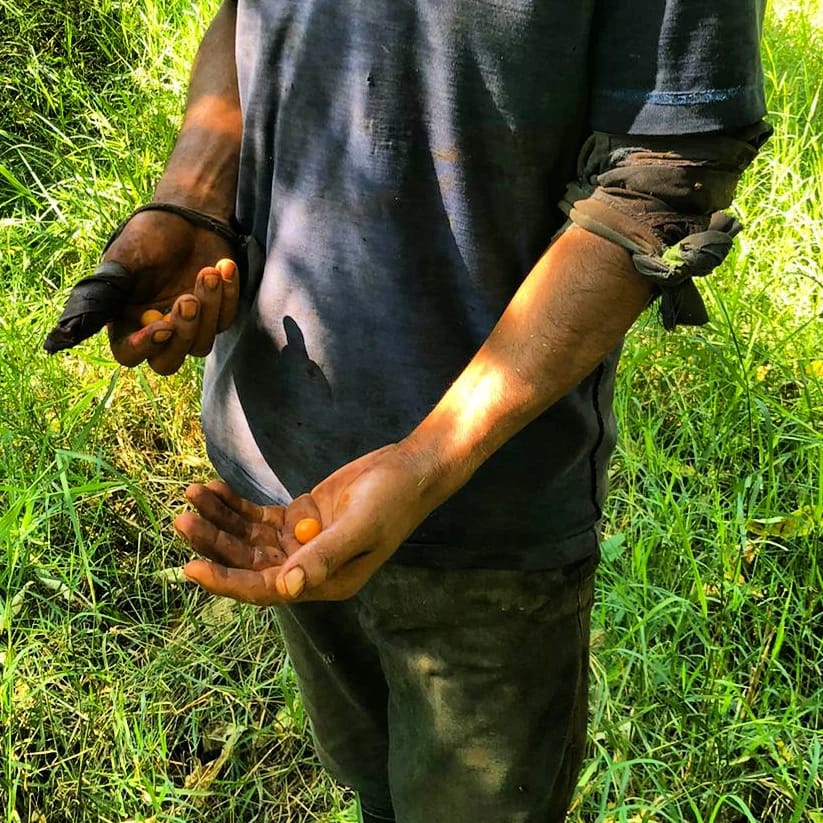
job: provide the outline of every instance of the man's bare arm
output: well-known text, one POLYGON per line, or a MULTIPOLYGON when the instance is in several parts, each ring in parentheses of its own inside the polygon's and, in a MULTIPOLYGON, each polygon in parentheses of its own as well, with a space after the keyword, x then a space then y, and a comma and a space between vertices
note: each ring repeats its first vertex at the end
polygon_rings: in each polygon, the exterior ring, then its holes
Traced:
POLYGON ((171 374, 181 366, 187 356, 203 356, 211 350, 215 336, 233 322, 240 284, 233 262, 216 263, 237 256, 238 235, 229 222, 235 206, 242 126, 235 62, 235 3, 224 2, 204 37, 192 70, 185 118, 164 174, 156 187, 152 203, 133 213, 106 245, 103 259, 94 272, 76 283, 55 326, 43 345, 50 354, 72 348, 107 325, 112 352, 120 364, 133 367, 145 361, 159 374, 171 374))
POLYGON ((491 454, 587 376, 619 342, 652 298, 652 285, 635 270, 628 253, 614 244, 574 226, 559 237, 532 269, 483 346, 429 415, 399 446, 419 465, 425 481, 420 489, 437 505, 461 487, 491 454))
POLYGON ((193 66, 184 121, 163 175, 156 188, 155 199, 187 206, 227 220, 234 212, 242 123, 235 62, 235 37, 236 3, 226 0, 221 6, 203 39, 193 66))

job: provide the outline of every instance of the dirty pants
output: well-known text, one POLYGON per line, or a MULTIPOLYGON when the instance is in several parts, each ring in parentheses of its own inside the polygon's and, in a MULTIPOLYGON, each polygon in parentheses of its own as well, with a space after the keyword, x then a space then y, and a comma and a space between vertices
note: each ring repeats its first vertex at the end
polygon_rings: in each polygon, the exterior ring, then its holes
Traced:
POLYGON ((595 559, 548 571, 439 570, 398 565, 385 565, 353 599, 337 603, 305 603, 276 610, 310 721, 318 755, 333 778, 358 792, 365 820, 404 823, 563 823, 584 754, 587 712, 588 651, 595 559))

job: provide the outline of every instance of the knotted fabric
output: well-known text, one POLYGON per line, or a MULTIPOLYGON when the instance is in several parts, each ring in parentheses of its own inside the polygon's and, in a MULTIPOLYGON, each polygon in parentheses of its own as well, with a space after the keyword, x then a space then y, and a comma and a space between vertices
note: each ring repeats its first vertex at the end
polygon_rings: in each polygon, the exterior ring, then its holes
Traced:
POLYGON ((569 185, 560 206, 570 221, 629 250, 636 270, 652 281, 661 299, 662 325, 670 331, 678 324, 701 325, 710 319, 693 278, 709 275, 726 257, 742 227, 739 221, 721 210, 729 206, 739 179, 771 132, 771 128, 762 122, 733 133, 716 133, 668 137, 650 136, 623 136, 595 133, 587 142, 579 158, 579 180, 569 185))

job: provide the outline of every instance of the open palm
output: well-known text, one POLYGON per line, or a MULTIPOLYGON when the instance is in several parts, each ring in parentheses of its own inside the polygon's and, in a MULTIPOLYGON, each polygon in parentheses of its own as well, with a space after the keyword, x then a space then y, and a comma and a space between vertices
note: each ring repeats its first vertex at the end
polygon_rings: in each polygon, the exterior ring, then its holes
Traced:
POLYGON ((188 496, 199 514, 183 514, 175 522, 176 529, 196 551, 210 560, 194 560, 185 566, 186 575, 212 593, 262 605, 311 600, 339 600, 354 596, 436 505, 424 495, 416 465, 397 445, 390 445, 350 462, 286 508, 278 506, 258 506, 237 496, 225 484, 191 487, 188 496), (323 530, 302 547, 293 536, 294 525, 305 517, 319 518, 323 530))

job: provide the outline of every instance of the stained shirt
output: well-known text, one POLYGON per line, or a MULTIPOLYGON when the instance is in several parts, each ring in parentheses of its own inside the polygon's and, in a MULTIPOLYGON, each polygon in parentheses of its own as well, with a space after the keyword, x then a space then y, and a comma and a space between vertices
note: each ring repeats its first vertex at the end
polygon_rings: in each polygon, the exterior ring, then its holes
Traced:
MULTIPOLYGON (((202 417, 209 453, 218 472, 239 492, 259 502, 287 503, 354 457, 404 437, 423 419, 473 356, 564 219, 556 204, 574 174, 578 151, 590 131, 668 135, 713 131, 752 124, 765 113, 758 46, 762 9, 760 0, 671 0, 667 2, 512 0, 238 0, 235 55, 244 125, 237 198, 237 218, 265 250, 265 261, 244 286, 239 316, 231 329, 220 336, 206 367, 202 417)), ((617 436, 612 401, 617 350, 573 389, 492 456, 466 485, 428 518, 394 556, 393 562, 450 568, 552 568, 596 554, 608 463, 617 436)))

